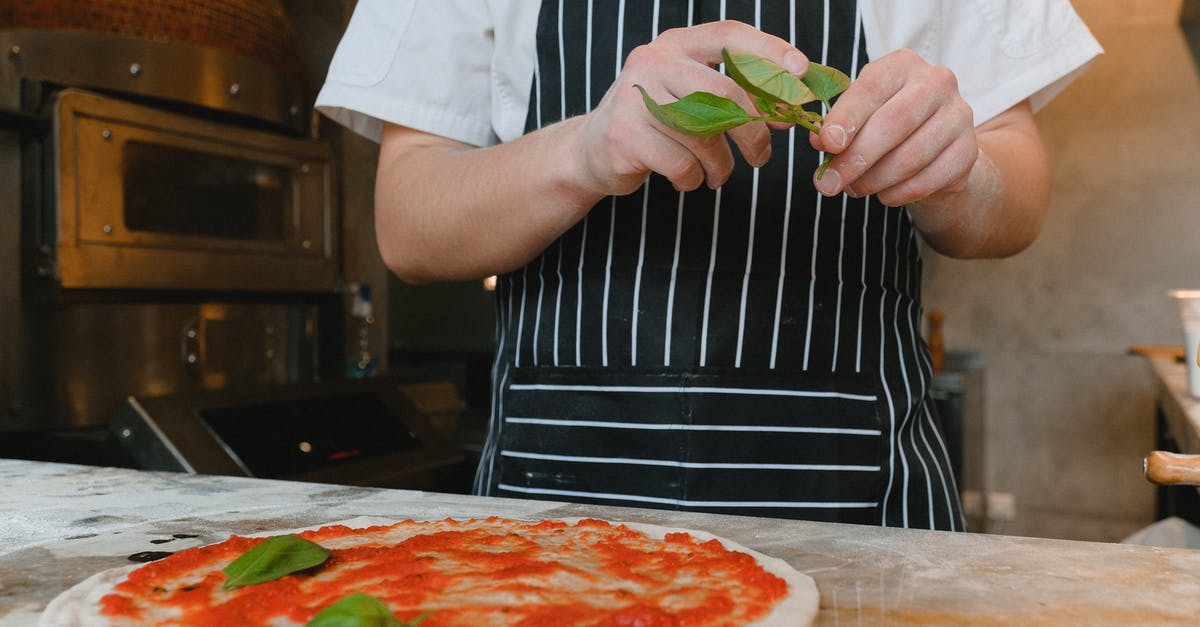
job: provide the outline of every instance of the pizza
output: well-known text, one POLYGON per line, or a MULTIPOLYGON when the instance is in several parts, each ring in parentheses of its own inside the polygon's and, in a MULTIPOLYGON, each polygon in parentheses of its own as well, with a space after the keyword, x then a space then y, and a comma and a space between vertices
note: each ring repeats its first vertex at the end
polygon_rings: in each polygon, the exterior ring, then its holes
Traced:
POLYGON ((702 532, 631 523, 614 523, 593 519, 528 521, 489 518, 468 520, 406 521, 380 525, 333 524, 314 529, 263 537, 234 536, 220 543, 183 550, 151 563, 103 571, 56 597, 41 616, 42 626, 196 625, 201 626, 358 624, 444 626, 522 625, 655 626, 809 625, 819 608, 815 583, 782 561, 702 532), (375 611, 394 622, 321 622, 345 609, 360 617, 375 611), (294 563, 286 574, 269 573, 265 551, 294 563))

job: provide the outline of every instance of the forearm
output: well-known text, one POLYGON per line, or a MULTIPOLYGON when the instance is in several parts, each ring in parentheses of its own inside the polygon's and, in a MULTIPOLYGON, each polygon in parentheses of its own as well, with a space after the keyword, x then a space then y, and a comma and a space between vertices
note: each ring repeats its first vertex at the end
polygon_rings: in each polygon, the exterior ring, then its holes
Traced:
POLYGON ((386 125, 381 145, 376 192, 377 240, 386 265, 401 278, 413 283, 474 278, 520 268, 581 219, 603 197, 629 194, 639 188, 653 171, 661 174, 682 192, 706 183, 715 188, 725 183, 735 161, 727 137, 751 165, 761 166, 770 155, 770 130, 761 122, 742 125, 725 135, 703 138, 678 135, 652 117, 635 85, 640 85, 653 97, 663 99, 700 90, 734 99, 748 111, 754 110, 750 95, 717 70, 723 48, 741 50, 771 59, 799 76, 807 69, 807 58, 786 41, 740 22, 724 21, 668 30, 629 53, 619 75, 599 103, 586 114, 571 118, 498 146, 481 149, 400 126, 386 125))
POLYGON ((1049 191, 1048 160, 1027 105, 1019 105, 999 119, 981 127, 977 132, 978 156, 962 188, 944 191, 917 202, 909 207, 914 223, 932 249, 951 257, 962 258, 1005 257, 1021 251, 1033 242, 1040 230, 1045 216, 1049 191))
POLYGON ((385 130, 376 183, 376 225, 378 245, 386 265, 401 279, 413 283, 471 279, 512 270, 526 263, 579 220, 602 195, 580 189, 573 169, 578 159, 570 152, 576 144, 568 138, 577 122, 568 120, 502 145, 478 148, 400 127, 389 126, 385 130))

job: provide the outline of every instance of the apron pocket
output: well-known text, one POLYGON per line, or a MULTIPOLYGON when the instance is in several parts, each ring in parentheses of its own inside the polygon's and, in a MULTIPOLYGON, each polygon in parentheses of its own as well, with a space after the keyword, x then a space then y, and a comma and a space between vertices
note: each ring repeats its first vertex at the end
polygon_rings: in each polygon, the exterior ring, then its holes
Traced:
POLYGON ((761 370, 707 368, 694 370, 640 368, 629 370, 523 367, 512 370, 502 395, 499 449, 495 454, 501 493, 576 501, 792 518, 878 524, 883 481, 884 436, 877 408, 876 380, 872 377, 761 370))

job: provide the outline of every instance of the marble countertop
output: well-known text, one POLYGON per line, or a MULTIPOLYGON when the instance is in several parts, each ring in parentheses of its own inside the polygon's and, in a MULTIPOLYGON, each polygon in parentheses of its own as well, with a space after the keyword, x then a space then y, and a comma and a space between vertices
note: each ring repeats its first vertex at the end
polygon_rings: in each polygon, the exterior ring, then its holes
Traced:
POLYGON ((200 476, 0 459, 0 627, 35 625, 40 612, 54 596, 97 571, 130 563, 127 556, 144 551, 171 551, 222 540, 230 535, 295 528, 364 515, 422 519, 497 515, 521 518, 589 516, 705 530, 782 559, 814 578, 821 593, 820 625, 1137 625, 1195 624, 1200 612, 1200 552, 1121 545, 685 513, 215 476, 200 476))

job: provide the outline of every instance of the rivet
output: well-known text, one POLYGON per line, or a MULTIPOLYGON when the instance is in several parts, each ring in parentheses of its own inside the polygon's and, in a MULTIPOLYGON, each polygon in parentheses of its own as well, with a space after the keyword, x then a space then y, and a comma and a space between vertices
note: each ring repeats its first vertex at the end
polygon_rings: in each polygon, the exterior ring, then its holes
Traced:
POLYGON ((299 104, 292 104, 289 108, 289 113, 291 116, 295 116, 299 115, 300 109, 299 104))
POLYGON ((237 96, 240 92, 240 85, 236 82, 229 85, 229 94, 232 96, 237 96))
POLYGON ((106 224, 105 224, 102 229, 104 233, 109 234, 113 233, 113 228, 112 225, 106 224))
POLYGON ((312 245, 310 241, 308 240, 304 240, 300 243, 304 249, 310 249, 312 245))
POLYGON ((142 68, 139 63, 132 63, 129 68, 129 72, 132 77, 137 77, 141 74, 142 68))
POLYGON ((106 140, 110 140, 112 136, 111 130, 107 129, 103 129, 101 133, 102 138, 106 140))
POLYGON ((10 47, 9 52, 10 57, 15 58, 19 57, 21 53, 21 49, 19 45, 14 44, 10 47))

